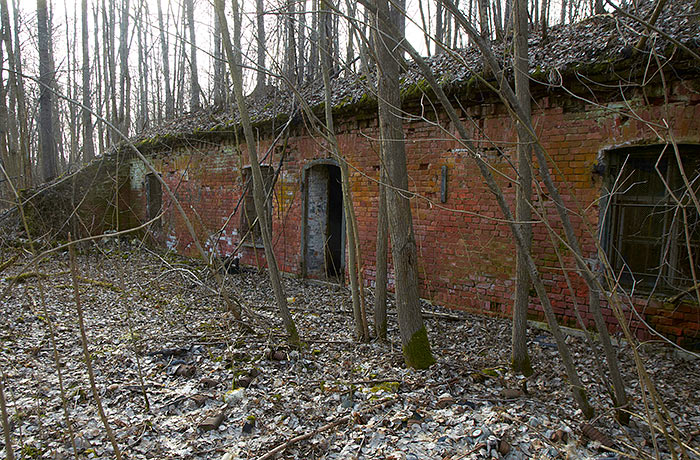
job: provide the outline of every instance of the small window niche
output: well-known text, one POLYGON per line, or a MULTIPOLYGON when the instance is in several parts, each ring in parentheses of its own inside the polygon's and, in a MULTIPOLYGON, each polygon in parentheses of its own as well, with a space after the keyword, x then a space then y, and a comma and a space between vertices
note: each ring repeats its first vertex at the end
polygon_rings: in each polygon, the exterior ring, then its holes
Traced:
MULTIPOLYGON (((160 180, 156 175, 151 173, 146 175, 146 200, 147 198, 146 215, 148 221, 152 220, 156 218, 161 214, 162 206, 162 188, 160 180)), ((160 230, 162 227, 161 219, 157 219, 152 225, 155 230, 160 230)))
MULTIPOLYGON (((243 193, 242 209, 239 229, 239 233, 245 244, 257 247, 263 247, 263 243, 262 236, 255 206, 253 190, 252 171, 250 166, 245 166, 242 171, 243 193)), ((267 218, 267 227, 271 232, 272 226, 272 189, 274 177, 274 167, 267 165, 260 165, 262 175, 265 189, 265 202, 264 207, 267 218)))

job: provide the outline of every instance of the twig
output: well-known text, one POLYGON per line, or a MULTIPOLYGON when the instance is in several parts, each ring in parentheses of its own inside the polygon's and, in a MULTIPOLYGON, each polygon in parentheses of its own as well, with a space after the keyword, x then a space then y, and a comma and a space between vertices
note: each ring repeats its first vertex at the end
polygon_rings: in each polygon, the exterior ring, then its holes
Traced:
POLYGON ((6 269, 7 268, 14 264, 14 263, 18 258, 18 256, 16 255, 14 256, 2 263, 0 263, 0 273, 6 269))
POLYGON ((666 303, 675 304, 683 297, 690 294, 698 289, 700 289, 700 283, 698 283, 681 292, 680 293, 666 299, 665 300, 666 303))
MULTIPOLYGON (((292 445, 304 440, 311 438, 318 434, 329 430, 344 423, 347 423, 355 419, 356 413, 351 413, 326 424, 312 431, 295 437, 277 446, 256 460, 267 460, 273 458, 278 454, 282 452, 292 445)), ((399 397, 394 397, 381 402, 366 409, 359 413, 366 413, 376 409, 385 407, 396 402, 399 397)))
MULTIPOLYGON (((91 388, 97 407, 99 415, 107 433, 113 448, 116 459, 121 460, 121 453, 115 437, 104 411, 99 394, 96 387, 94 374, 92 366, 83 317, 83 313, 80 298, 74 246, 70 244, 70 264, 73 283, 75 300, 79 323, 83 351, 91 388)), ((71 241, 71 237, 69 233, 69 242, 71 241)))
POLYGON ((13 447, 11 439, 11 431, 9 423, 5 400, 3 383, 0 377, 0 409, 2 417, 2 422, 4 434, 5 444, 5 448, 6 456, 7 460, 14 460, 14 454, 13 447))

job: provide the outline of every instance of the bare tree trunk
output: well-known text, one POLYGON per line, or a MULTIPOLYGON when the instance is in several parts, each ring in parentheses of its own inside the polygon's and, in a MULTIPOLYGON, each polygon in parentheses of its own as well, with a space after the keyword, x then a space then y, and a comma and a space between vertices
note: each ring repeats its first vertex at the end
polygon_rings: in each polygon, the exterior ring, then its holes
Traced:
POLYGON ((375 48, 377 59, 379 115, 381 147, 385 162, 388 181, 392 188, 387 190, 387 204, 394 270, 396 278, 396 299, 398 318, 404 358, 406 365, 415 368, 424 369, 434 363, 426 330, 422 317, 418 288, 417 251, 413 229, 410 202, 402 192, 408 189, 408 180, 406 162, 404 136, 400 111, 401 103, 399 88, 399 75, 400 67, 395 50, 404 37, 400 36, 391 22, 392 15, 389 8, 388 0, 377 0, 376 5, 377 32, 375 36, 375 48))
POLYGON ((129 29, 129 18, 130 0, 122 0, 120 28, 120 43, 119 47, 120 65, 120 93, 119 120, 119 128, 123 133, 128 135, 131 123, 130 118, 130 95, 131 81, 128 67, 129 39, 128 33, 129 29))
POLYGON ((508 35, 510 30, 513 13, 512 10, 513 10, 512 5, 513 0, 505 0, 504 19, 504 27, 505 35, 508 35))
POLYGON ((157 0, 159 29, 162 59, 163 83, 165 91, 165 115, 166 119, 174 118, 174 104, 173 95, 171 89, 169 54, 168 44, 165 31, 166 25, 164 24, 162 11, 161 0, 157 0))
POLYGON ((480 29, 480 33, 481 37, 485 38, 489 38, 489 27, 488 4, 488 0, 478 0, 479 21, 480 29))
MULTIPOLYGON (((591 418, 593 414, 593 409, 589 404, 583 387, 577 372, 569 349, 557 321, 550 301, 534 260, 529 255, 527 260, 530 277, 542 304, 545 315, 560 353, 561 358, 569 378, 573 396, 586 418, 591 418)), ((476 146, 472 143, 470 135, 442 88, 438 83, 430 67, 416 50, 406 41, 401 41, 402 45, 416 63, 427 82, 438 98, 441 104, 460 135, 462 143, 472 152, 477 152, 476 146)), ((478 167, 489 189, 496 197, 498 205, 510 227, 515 239, 516 247, 520 248, 524 247, 524 241, 503 194, 495 179, 489 166, 480 155, 473 155, 478 167)), ((455 8, 453 3, 448 0, 441 0, 452 12, 460 25, 477 45, 483 54, 487 64, 498 74, 498 66, 492 52, 478 33, 460 11, 455 8)), ((514 103, 513 107, 520 111, 512 90, 505 89, 509 102, 514 103)), ((364 5, 370 9, 373 5, 366 0, 361 0, 364 5)), ((397 243, 392 241, 392 248, 397 243)), ((390 230, 392 225, 390 213, 390 230)), ((392 230, 392 239, 394 234, 392 230)))
MULTIPOLYGON (((107 75, 103 76, 102 60, 100 54, 99 33, 99 5, 95 4, 93 5, 94 35, 94 65, 96 73, 96 86, 95 90, 96 98, 96 106, 95 111, 97 115, 107 118, 104 109, 104 104, 102 88, 102 82, 105 81, 105 86, 107 75)), ((97 123, 97 127, 98 131, 97 136, 99 153, 103 153, 105 150, 105 134, 104 123, 97 123)))
POLYGON ((197 51, 194 18, 194 11, 193 0, 185 0, 185 14, 186 14, 189 31, 190 53, 190 86, 191 90, 190 97, 190 111, 195 111, 200 109, 200 87, 198 79, 197 58, 197 51))
MULTIPOLYGON (((116 59, 115 52, 115 7, 114 0, 109 0, 108 7, 105 0, 103 0, 103 20, 104 38, 103 49, 104 49, 105 73, 106 112, 108 120, 118 129, 120 124, 118 116, 117 101, 116 59)), ((113 145, 119 137, 111 130, 107 130, 109 141, 107 146, 113 145)))
POLYGON ((329 53, 330 36, 332 32, 326 0, 321 0, 321 10, 319 20, 322 28, 319 32, 321 55, 321 71, 324 84, 325 110, 325 118, 327 139, 334 154, 340 164, 347 245, 349 263, 347 265, 351 288, 354 322, 355 327, 354 336, 359 341, 365 342, 369 341, 369 334, 366 317, 362 308, 362 294, 359 276, 358 251, 356 227, 354 220, 354 210, 350 189, 348 168, 345 159, 341 157, 335 135, 332 111, 330 79, 329 73, 331 57, 329 53))
POLYGON ((537 28, 539 24, 539 4, 538 0, 532 0, 532 6, 530 9, 531 13, 532 11, 532 15, 530 18, 530 24, 533 30, 537 28))
MULTIPOLYGON (((575 258, 579 273, 586 282, 591 296, 589 307, 596 323, 613 383, 615 391, 615 403, 617 407, 626 405, 627 399, 622 379, 618 368, 616 356, 611 344, 608 330, 601 312, 598 298, 600 294, 598 283, 587 264, 579 245, 578 239, 571 223, 566 206, 550 174, 547 157, 541 145, 535 142, 534 129, 519 103, 516 96, 508 84, 503 84, 501 88, 501 95, 514 111, 517 119, 525 125, 532 141, 541 177, 554 203, 561 221, 568 243, 575 258)), ((500 75, 502 73, 497 60, 488 46, 482 41, 476 41, 483 55, 487 64, 494 74, 500 75)), ((460 24, 471 35, 476 33, 468 22, 454 7, 450 0, 442 0, 460 19, 460 24)), ((619 414, 621 421, 625 421, 624 414, 619 414)), ((533 280, 533 270, 530 268, 530 276, 533 280)))
MULTIPOLYGON (((421 19, 421 23, 423 34, 424 39, 426 47, 426 55, 431 57, 431 49, 430 42, 431 44, 430 35, 431 31, 430 26, 430 22, 426 20, 426 15, 423 8, 423 0, 419 0, 418 5, 421 19)), ((428 8, 427 17, 430 18, 430 12, 429 8, 430 2, 427 2, 428 8)))
POLYGON ((541 35, 544 40, 547 36, 548 22, 549 0, 542 0, 541 7, 540 21, 541 35))
MULTIPOLYGON (((255 140, 248 111, 243 94, 242 69, 235 54, 240 52, 240 27, 235 27, 234 33, 235 41, 235 53, 230 38, 224 9, 223 0, 215 0, 215 5, 221 26, 223 44, 229 65, 234 87, 234 92, 246 141, 253 179, 253 190, 255 206, 265 250, 265 255, 271 282, 282 320, 286 329, 290 343, 296 346, 300 346, 299 335, 292 317, 289 311, 272 244, 272 239, 267 221, 268 217, 264 209, 264 185, 257 155, 255 140)), ((239 8, 236 0, 234 0, 234 17, 237 18, 239 8)))
MULTIPOLYGON (((355 67, 354 60, 355 54, 354 50, 355 30, 350 23, 348 26, 348 33, 346 51, 346 59, 347 73, 351 74, 355 73, 355 67)), ((348 18, 348 22, 356 22, 356 12, 357 4, 349 0, 345 0, 348 18)))
POLYGON ((81 4, 82 12, 81 32, 82 44, 82 104, 86 107, 82 111, 83 135, 83 161, 88 162, 94 158, 95 154, 95 150, 93 136, 93 129, 90 111, 87 108, 91 107, 90 70, 89 53, 88 14, 87 0, 82 0, 81 4))
MULTIPOLYGON (((71 40, 68 13, 65 9, 66 54, 66 61, 67 69, 66 76, 67 82, 65 92, 69 99, 76 99, 77 93, 74 82, 77 58, 76 60, 75 46, 77 30, 74 21, 74 33, 73 40, 71 40)), ((78 134, 78 119, 77 108, 75 104, 68 104, 68 129, 70 145, 68 155, 68 164, 72 165, 78 160, 77 156, 78 134)), ((59 120, 59 124, 56 131, 61 132, 65 123, 61 124, 59 120)))
POLYGON ((501 0, 494 0, 492 8, 493 18, 494 27, 497 40, 502 40, 504 36, 503 32, 503 28, 502 5, 501 0))
POLYGON ((436 1, 436 12, 435 19, 436 23, 435 30, 435 43, 436 41, 435 50, 435 54, 440 54, 444 52, 443 47, 444 38, 443 17, 443 9, 441 1, 436 1))
POLYGON ((295 12, 295 0, 287 0, 286 5, 285 30, 286 31, 285 48, 284 54, 285 58, 286 75, 290 82, 298 82, 299 76, 296 67, 296 47, 294 22, 295 12))
POLYGON ((312 4, 312 16, 311 35, 310 40, 311 44, 310 49, 310 55, 308 65, 307 77, 308 81, 312 81, 315 77, 319 64, 319 39, 318 35, 319 25, 318 26, 319 17, 318 10, 319 0, 311 0, 312 4))
MULTIPOLYGON (((528 376, 533 373, 527 349, 527 316, 529 301, 530 278, 528 273, 527 258, 531 251, 532 233, 530 221, 532 217, 531 209, 532 185, 531 157, 532 153, 529 133, 523 122, 517 122, 518 138, 517 148, 518 164, 518 185, 516 189, 516 216, 523 239, 523 247, 517 249, 516 268, 515 299, 512 316, 512 351, 511 364, 514 372, 528 376)), ((515 89, 518 100, 522 106, 526 116, 530 116, 531 110, 529 83, 527 0, 514 0, 515 12, 514 24, 515 28, 514 40, 515 50, 514 64, 515 72, 515 89)))
POLYGON ((266 37, 264 19, 264 5, 263 0, 256 0, 257 41, 257 65, 256 74, 257 80, 255 92, 259 93, 265 90, 266 82, 266 37))
MULTIPOLYGON (((2 38, 7 53, 8 67, 15 72, 9 72, 7 85, 10 91, 11 105, 14 104, 13 116, 8 119, 9 124, 10 142, 9 149, 17 156, 14 160, 14 183, 20 187, 28 187, 31 183, 31 166, 29 154, 26 101, 22 78, 17 77, 22 74, 21 56, 17 54, 20 49, 18 45, 13 49, 7 0, 0 0, 1 17, 3 33, 2 38)), ((16 7, 14 11, 15 19, 15 45, 17 45, 18 12, 16 7)))
POLYGON ((137 124, 137 129, 139 132, 145 129, 149 122, 148 103, 148 67, 146 47, 149 45, 146 42, 146 27, 144 27, 143 18, 146 13, 144 10, 148 5, 142 2, 139 7, 136 23, 135 31, 137 35, 139 79, 139 94, 137 124))
POLYGON ((307 19, 306 21, 307 13, 306 6, 307 0, 301 0, 299 4, 301 9, 298 14, 299 18, 298 34, 297 32, 299 46, 298 47, 298 59, 297 70, 300 76, 300 81, 304 81, 305 76, 306 60, 307 38, 307 19))
POLYGON ((46 0, 37 0, 37 13, 38 33, 37 37, 39 52, 39 80, 40 84, 39 111, 39 137, 40 155, 42 167, 42 178, 46 183, 57 176, 57 163, 56 142, 53 130, 53 100, 51 90, 53 86, 53 76, 51 70, 51 61, 49 43, 48 14, 46 0))
POLYGON ((0 373, 0 415, 2 423, 6 456, 7 460, 15 460, 14 451, 11 436, 11 428, 7 411, 3 380, 4 374, 0 373))
MULTIPOLYGON (((7 177, 5 178, 0 177, 0 192, 0 203, 4 203, 6 195, 8 198, 11 196, 12 184, 16 179, 18 174, 16 160, 10 153, 10 148, 8 148, 8 116, 7 95, 6 86, 0 83, 0 166, 3 166, 7 177)), ((4 61, 2 46, 0 48, 0 63, 4 61)), ((1 33, 6 33, 3 29, 1 33)))
POLYGON ((388 223, 386 193, 386 176, 383 156, 380 151, 379 198, 377 224, 376 251, 375 284, 374 324, 375 328, 375 333, 378 340, 385 341, 387 337, 387 288, 388 278, 387 274, 388 268, 387 256, 388 242, 388 223))
POLYGON ((569 0, 561 0, 560 19, 560 24, 565 24, 566 20, 567 2, 569 0))
POLYGON ((225 76, 225 64, 223 54, 221 39, 221 26, 215 11, 214 12, 214 20, 215 24, 213 40, 214 44, 214 51, 213 62, 214 71, 213 94, 213 100, 214 106, 218 108, 223 106, 226 100, 225 93, 226 92, 224 84, 225 76))

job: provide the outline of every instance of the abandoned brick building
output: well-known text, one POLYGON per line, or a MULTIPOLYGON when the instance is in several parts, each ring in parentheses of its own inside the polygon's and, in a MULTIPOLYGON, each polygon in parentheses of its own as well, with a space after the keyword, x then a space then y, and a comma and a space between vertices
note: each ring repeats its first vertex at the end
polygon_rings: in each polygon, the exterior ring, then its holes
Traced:
MULTIPOLYGON (((622 301, 637 311, 626 310, 633 330, 642 338, 653 338, 647 324, 682 345, 693 348, 700 343, 700 311, 690 283, 700 275, 700 223, 681 171, 685 174, 696 197, 700 196, 700 63, 693 54, 700 50, 700 28, 690 2, 674 2, 655 25, 665 34, 653 34, 646 52, 635 51, 634 44, 647 29, 623 15, 600 15, 574 25, 552 29, 546 39, 531 37, 530 65, 534 120, 540 140, 550 157, 555 177, 569 208, 589 264, 599 268, 598 240, 625 291, 634 295, 622 301), (684 189, 681 197, 669 192, 684 189)), ((513 304, 515 252, 511 234, 468 151, 458 142, 456 133, 416 69, 411 66, 402 78, 407 160, 422 296, 436 304, 488 314, 508 315, 513 304)), ((323 93, 319 86, 302 90, 301 97, 274 91, 253 102, 253 116, 266 185, 273 188, 267 209, 279 265, 283 272, 316 279, 336 278, 344 272, 345 249, 340 170, 299 99, 319 115, 323 93)), ((136 143, 184 206, 207 249, 240 256, 243 264, 264 266, 264 254, 252 223, 256 212, 246 187, 251 172, 234 113, 196 113, 142 135, 136 143)), ((364 280, 369 287, 374 283, 379 169, 379 130, 370 77, 347 77, 334 79, 333 94, 337 136, 341 153, 350 165, 352 197, 358 221, 364 280)), ((480 151, 495 170, 510 203, 514 205, 515 126, 503 102, 474 76, 479 74, 497 83, 483 68, 476 51, 437 55, 428 60, 457 106, 480 151)), ((126 147, 120 151, 129 169, 128 189, 123 194, 131 214, 132 226, 165 212, 150 232, 164 245, 183 254, 196 255, 191 237, 160 184, 126 147)), ((533 224, 535 255, 557 313, 565 324, 575 325, 574 300, 589 322, 587 288, 573 270, 574 260, 561 243, 553 241, 544 223, 533 224), (570 271, 562 270, 557 251, 570 271)), ((545 192, 535 198, 535 207, 546 212, 558 233, 558 218, 545 192)), ((608 307, 603 310, 611 329, 618 323, 608 307)), ((532 318, 540 317, 540 305, 531 297, 532 318)))

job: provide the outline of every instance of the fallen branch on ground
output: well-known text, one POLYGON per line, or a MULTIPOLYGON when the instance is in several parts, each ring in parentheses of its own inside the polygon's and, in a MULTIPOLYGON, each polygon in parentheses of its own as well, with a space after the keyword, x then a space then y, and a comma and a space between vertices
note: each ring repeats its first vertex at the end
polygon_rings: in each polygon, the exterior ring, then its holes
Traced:
POLYGON ((310 432, 294 437, 272 449, 256 460, 267 460, 273 458, 278 454, 282 452, 294 444, 313 437, 318 434, 329 430, 344 423, 347 423, 355 419, 357 415, 367 413, 373 410, 385 407, 396 402, 399 397, 392 397, 368 408, 358 413, 354 412, 337 419, 310 432))

